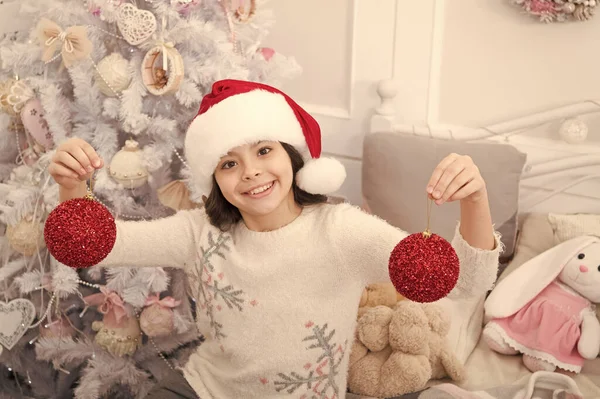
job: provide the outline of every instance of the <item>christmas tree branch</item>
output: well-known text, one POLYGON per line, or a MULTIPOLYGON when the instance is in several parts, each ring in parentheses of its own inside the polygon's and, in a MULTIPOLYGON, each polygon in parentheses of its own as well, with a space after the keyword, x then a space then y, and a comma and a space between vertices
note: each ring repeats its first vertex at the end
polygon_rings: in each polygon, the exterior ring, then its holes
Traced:
POLYGON ((76 341, 69 337, 55 338, 45 337, 41 337, 37 342, 35 347, 37 359, 53 362, 62 365, 68 364, 75 365, 81 364, 98 354, 104 351, 86 339, 76 341))
POLYGON ((74 391, 76 399, 98 399, 110 390, 114 385, 121 384, 129 387, 131 393, 137 392, 142 388, 147 392, 149 385, 143 383, 151 377, 147 373, 135 367, 134 363, 128 358, 115 357, 103 352, 88 362, 87 367, 83 370, 79 385, 74 391))

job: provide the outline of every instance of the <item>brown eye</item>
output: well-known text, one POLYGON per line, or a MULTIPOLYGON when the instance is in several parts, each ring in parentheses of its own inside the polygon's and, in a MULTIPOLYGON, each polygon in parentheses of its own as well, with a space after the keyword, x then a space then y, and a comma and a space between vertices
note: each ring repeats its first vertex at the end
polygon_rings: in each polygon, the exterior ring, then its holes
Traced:
POLYGON ((585 254, 581 253, 578 255, 578 259, 580 259, 580 260, 585 258, 585 254))
POLYGON ((237 164, 233 161, 226 161, 228 162, 224 162, 221 167, 223 169, 229 169, 235 166, 237 164))
POLYGON ((258 153, 260 155, 264 155, 268 154, 271 150, 272 149, 268 147, 264 147, 260 149, 258 153))

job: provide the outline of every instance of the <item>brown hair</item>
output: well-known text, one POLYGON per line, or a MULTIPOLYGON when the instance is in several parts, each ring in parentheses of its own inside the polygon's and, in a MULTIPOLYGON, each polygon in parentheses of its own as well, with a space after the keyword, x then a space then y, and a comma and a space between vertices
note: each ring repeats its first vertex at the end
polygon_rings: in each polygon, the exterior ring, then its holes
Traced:
MULTIPOLYGON (((207 215, 212 225, 216 226, 222 231, 227 231, 242 219, 241 214, 237 208, 226 200, 219 187, 213 174, 213 183, 211 192, 204 204, 207 215)), ((318 204, 327 202, 328 198, 324 195, 309 193, 299 188, 296 184, 296 174, 304 165, 304 161, 300 153, 291 145, 281 142, 282 146, 290 158, 293 172, 292 188, 295 202, 300 206, 304 206, 318 204)))

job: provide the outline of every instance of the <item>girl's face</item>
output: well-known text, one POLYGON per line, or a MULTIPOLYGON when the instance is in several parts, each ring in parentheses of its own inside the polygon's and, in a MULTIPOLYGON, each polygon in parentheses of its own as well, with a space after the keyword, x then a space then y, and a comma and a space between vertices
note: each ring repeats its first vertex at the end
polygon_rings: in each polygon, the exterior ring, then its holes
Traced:
POLYGON ((215 177, 218 185, 225 199, 240 210, 240 212, 245 219, 249 216, 254 217, 266 216, 283 207, 287 207, 293 199, 292 183, 293 179, 293 172, 290 157, 280 143, 275 141, 264 141, 254 144, 247 144, 234 148, 225 156, 221 158, 215 170, 215 177))

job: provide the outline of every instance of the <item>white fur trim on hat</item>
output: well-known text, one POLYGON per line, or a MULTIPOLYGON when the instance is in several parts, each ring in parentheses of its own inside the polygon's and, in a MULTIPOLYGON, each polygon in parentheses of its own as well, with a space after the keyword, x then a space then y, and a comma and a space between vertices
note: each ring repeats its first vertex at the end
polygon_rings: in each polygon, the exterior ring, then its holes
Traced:
POLYGON ((284 97, 279 94, 257 89, 244 93, 231 96, 216 104, 204 113, 197 116, 191 124, 186 134, 185 143, 185 156, 191 170, 191 183, 200 192, 208 196, 212 187, 212 176, 220 158, 233 148, 246 144, 252 144, 261 140, 285 142, 293 146, 302 153, 306 152, 307 146, 301 126, 291 108, 284 97))
POLYGON ((303 167, 298 172, 296 178, 296 182, 299 188, 309 193, 316 194, 329 194, 338 190, 343 183, 346 177, 346 173, 344 165, 336 159, 332 158, 319 158, 317 159, 308 159, 303 167))

